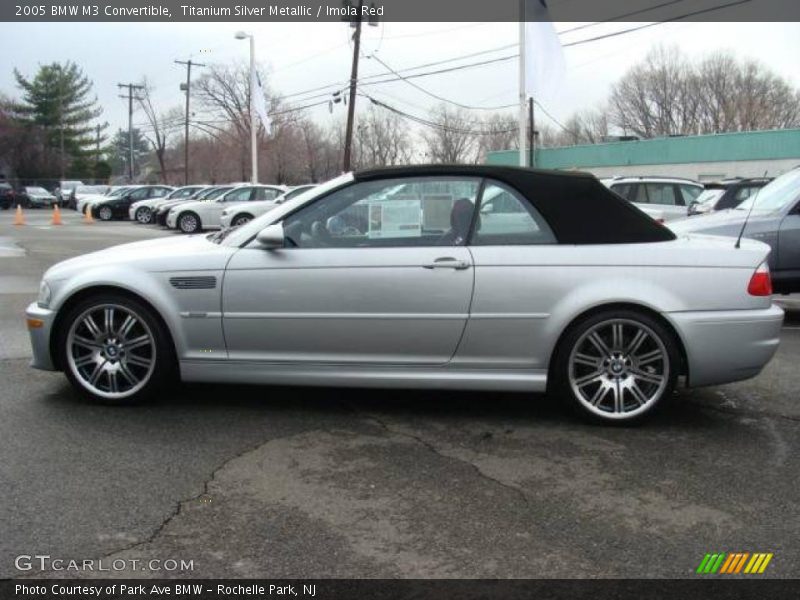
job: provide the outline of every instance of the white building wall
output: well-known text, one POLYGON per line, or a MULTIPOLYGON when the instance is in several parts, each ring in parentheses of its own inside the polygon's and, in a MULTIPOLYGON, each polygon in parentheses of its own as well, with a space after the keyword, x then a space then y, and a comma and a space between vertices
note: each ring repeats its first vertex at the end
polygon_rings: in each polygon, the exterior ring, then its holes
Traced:
POLYGON ((762 177, 766 173, 770 177, 775 177, 795 167, 800 166, 800 159, 790 159, 716 162, 623 166, 605 167, 585 167, 578 170, 594 173, 598 178, 620 176, 665 176, 689 178, 699 181, 712 181, 730 177, 762 177))

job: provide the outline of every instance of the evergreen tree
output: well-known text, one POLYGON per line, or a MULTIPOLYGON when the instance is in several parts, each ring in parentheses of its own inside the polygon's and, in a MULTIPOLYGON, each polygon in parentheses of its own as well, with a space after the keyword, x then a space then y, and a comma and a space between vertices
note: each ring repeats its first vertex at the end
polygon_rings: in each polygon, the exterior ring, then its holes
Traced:
MULTIPOLYGON (((129 139, 127 130, 119 129, 113 137, 109 146, 106 152, 112 171, 113 175, 127 175, 128 171, 129 149, 129 139)), ((139 129, 133 128, 133 138, 134 164, 134 174, 138 173, 141 167, 147 159, 150 153, 150 146, 139 129)))
MULTIPOLYGON (((103 113, 92 91, 92 83, 74 62, 43 64, 32 79, 28 79, 15 69, 14 73, 17 84, 22 89, 22 99, 15 108, 18 115, 28 124, 42 129, 46 132, 44 153, 46 164, 51 165, 52 176, 59 175, 63 177, 71 168, 72 163, 90 155, 96 143, 96 126, 92 123, 103 113)), ((100 125, 102 130, 107 125, 100 125)))

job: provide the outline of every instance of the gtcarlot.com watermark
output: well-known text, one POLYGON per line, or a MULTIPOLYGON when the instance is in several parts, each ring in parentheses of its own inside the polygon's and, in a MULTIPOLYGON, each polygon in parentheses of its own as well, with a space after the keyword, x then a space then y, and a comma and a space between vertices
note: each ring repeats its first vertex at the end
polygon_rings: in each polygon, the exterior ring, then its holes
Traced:
POLYGON ((167 572, 194 570, 194 561, 181 559, 152 559, 148 560, 132 559, 68 559, 53 557, 49 555, 20 555, 15 558, 15 568, 19 571, 88 572, 86 571, 105 572, 136 571, 167 572))

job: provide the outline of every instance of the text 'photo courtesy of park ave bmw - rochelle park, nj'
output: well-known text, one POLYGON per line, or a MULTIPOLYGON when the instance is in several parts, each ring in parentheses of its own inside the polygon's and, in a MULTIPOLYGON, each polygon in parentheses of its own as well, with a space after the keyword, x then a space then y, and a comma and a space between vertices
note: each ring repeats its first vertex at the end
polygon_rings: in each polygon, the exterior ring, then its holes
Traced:
POLYGON ((0 599, 306 599, 796 598, 800 590, 800 485, 800 8, 788 0, 477 0, 153 1, 17 0, 0 8, 0 529, 0 599))

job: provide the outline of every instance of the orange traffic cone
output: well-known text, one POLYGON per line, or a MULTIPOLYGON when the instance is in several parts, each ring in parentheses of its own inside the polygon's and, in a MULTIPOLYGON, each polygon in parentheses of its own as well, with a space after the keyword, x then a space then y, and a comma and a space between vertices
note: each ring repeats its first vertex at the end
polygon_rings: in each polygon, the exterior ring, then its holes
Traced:
POLYGON ((94 220, 92 216, 92 211, 90 206, 87 206, 84 210, 84 217, 83 222, 86 224, 93 224, 94 220))
POLYGON ((63 225, 62 221, 59 207, 58 205, 54 205, 53 215, 52 218, 51 225, 63 225))
POLYGON ((21 205, 18 204, 17 206, 14 220, 13 225, 18 226, 25 225, 25 221, 21 205))

